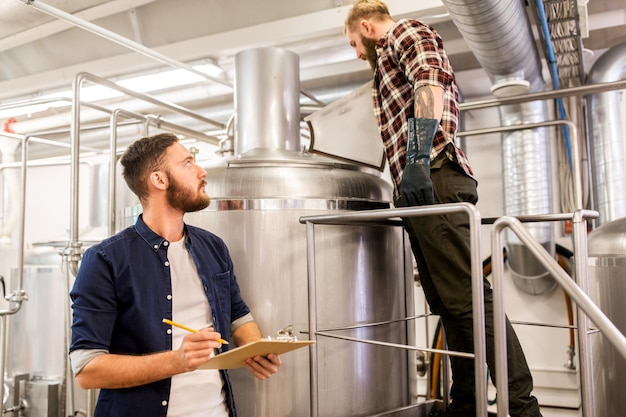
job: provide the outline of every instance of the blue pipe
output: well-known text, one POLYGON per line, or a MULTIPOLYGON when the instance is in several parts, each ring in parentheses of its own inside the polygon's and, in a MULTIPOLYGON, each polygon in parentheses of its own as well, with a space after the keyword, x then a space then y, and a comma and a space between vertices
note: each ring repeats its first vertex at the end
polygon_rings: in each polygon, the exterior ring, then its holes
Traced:
MULTIPOLYGON (((560 84, 558 74, 557 65, 552 46, 551 36, 549 30, 542 0, 536 0, 536 6, 539 16, 539 20, 546 44, 549 68, 553 81, 555 91, 556 90, 560 89, 560 84)), ((567 153, 570 170, 570 173, 572 170, 572 162, 569 132, 567 126, 563 126, 563 131, 567 153)), ((558 97, 556 100, 560 118, 564 121, 566 119, 565 110, 562 99, 558 97)))

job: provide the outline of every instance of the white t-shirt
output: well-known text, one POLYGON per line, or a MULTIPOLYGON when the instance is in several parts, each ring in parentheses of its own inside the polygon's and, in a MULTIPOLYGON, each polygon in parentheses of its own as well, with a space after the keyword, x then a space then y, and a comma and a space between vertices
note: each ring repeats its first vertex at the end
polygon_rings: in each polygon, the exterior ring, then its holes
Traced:
MULTIPOLYGON (((193 328, 200 329, 212 326, 212 313, 195 266, 189 252, 184 248, 184 238, 177 242, 170 242, 168 253, 172 277, 173 320, 193 328)), ((226 406, 223 389, 223 383, 219 371, 201 369, 172 376, 171 389, 167 417, 228 417, 229 413, 226 406)), ((190 334, 185 330, 173 326, 172 331, 172 349, 179 349, 185 335, 190 334)))

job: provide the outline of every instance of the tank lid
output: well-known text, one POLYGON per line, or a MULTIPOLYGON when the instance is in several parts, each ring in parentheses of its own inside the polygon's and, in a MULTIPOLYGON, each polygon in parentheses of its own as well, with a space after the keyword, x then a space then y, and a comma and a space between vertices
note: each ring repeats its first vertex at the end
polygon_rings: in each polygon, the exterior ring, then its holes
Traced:
POLYGON ((238 167, 243 166, 266 166, 271 165, 280 166, 284 165, 295 166, 318 166, 355 170, 360 170, 361 167, 347 161, 343 162, 337 159, 311 153, 293 151, 281 149, 254 148, 228 161, 228 166, 238 167))

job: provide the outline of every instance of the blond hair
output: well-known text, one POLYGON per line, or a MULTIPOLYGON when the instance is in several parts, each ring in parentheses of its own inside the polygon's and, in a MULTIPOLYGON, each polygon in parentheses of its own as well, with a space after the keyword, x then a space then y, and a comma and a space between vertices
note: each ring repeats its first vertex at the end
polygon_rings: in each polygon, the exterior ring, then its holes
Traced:
POLYGON ((358 23, 363 19, 368 19, 373 18, 379 20, 383 20, 390 17, 390 14, 387 5, 383 2, 379 0, 357 0, 349 11, 344 24, 344 31, 347 32, 355 30, 358 23))

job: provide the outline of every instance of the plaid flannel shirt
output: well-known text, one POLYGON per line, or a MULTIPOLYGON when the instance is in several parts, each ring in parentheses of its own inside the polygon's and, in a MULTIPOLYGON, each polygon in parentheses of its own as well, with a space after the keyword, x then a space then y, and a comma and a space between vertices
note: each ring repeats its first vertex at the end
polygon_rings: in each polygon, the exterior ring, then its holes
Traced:
POLYGON ((444 151, 448 158, 459 165, 469 176, 474 177, 468 160, 462 150, 455 146, 454 141, 459 118, 458 91, 453 70, 443 47, 442 39, 432 27, 412 19, 404 19, 399 21, 376 43, 377 61, 372 93, 374 104, 374 111, 379 123, 380 132, 385 148, 397 198, 400 192, 400 185, 403 169, 406 164, 406 151, 408 135, 408 119, 414 116, 414 92, 416 88, 427 85, 440 86, 444 91, 444 106, 442 118, 435 137, 431 154, 431 161, 444 151))

